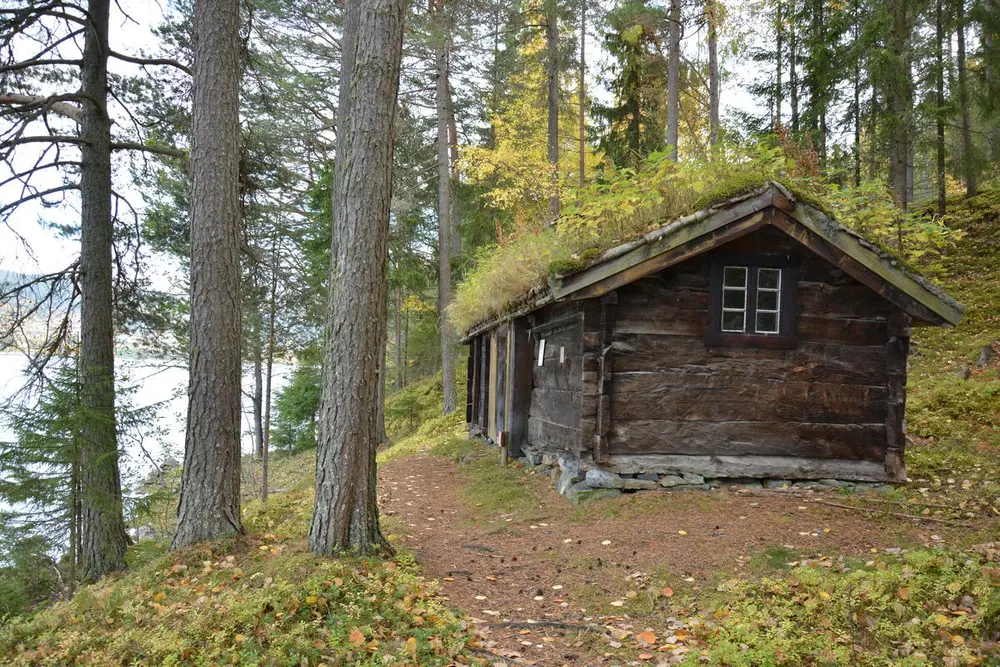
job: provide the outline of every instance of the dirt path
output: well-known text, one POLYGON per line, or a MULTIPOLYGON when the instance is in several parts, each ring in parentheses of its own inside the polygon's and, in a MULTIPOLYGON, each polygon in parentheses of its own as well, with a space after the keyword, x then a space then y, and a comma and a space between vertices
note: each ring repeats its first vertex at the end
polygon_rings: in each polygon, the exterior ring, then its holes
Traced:
POLYGON ((743 494, 721 490, 710 492, 640 492, 576 509, 549 487, 546 480, 525 473, 525 493, 539 493, 540 503, 529 517, 479 512, 463 493, 463 473, 455 462, 423 452, 389 462, 380 471, 383 514, 401 522, 399 530, 430 578, 439 579, 443 595, 475 623, 485 648, 499 652, 509 664, 562 665, 668 664, 684 657, 688 610, 676 604, 681 592, 713 590, 717 582, 759 566, 759 559, 818 559, 835 568, 838 555, 861 556, 874 550, 925 543, 944 535, 946 527, 927 530, 896 521, 882 522, 810 502, 810 497, 743 494), (529 626, 530 621, 545 621, 546 626, 529 626))

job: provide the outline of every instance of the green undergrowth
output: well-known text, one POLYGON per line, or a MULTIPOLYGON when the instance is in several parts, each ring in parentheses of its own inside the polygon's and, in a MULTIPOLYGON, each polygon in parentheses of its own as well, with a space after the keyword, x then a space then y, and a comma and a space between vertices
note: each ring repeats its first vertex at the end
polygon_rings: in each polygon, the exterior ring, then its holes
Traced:
POLYGON ((793 554, 775 551, 765 558, 778 561, 773 575, 724 581, 701 603, 705 621, 697 632, 704 648, 693 655, 690 664, 746 665, 868 665, 873 666, 941 664, 950 665, 992 664, 1000 634, 1000 551, 990 544, 974 551, 918 550, 896 556, 880 555, 857 565, 837 559, 792 560, 793 554))
POLYGON ((973 198, 955 196, 948 199, 948 214, 943 222, 964 233, 946 258, 943 285, 965 307, 964 318, 956 328, 920 327, 914 330, 908 378, 907 422, 912 441, 907 454, 910 477, 928 480, 932 483, 953 478, 959 491, 967 479, 966 491, 988 497, 1000 496, 995 472, 1000 466, 1000 362, 996 358, 984 368, 975 367, 983 346, 990 346, 1000 356, 1000 183, 995 183, 973 198))
POLYGON ((476 323, 501 314, 518 305, 532 289, 543 287, 549 278, 573 274, 593 264, 603 252, 686 215, 706 209, 776 181, 792 191, 799 200, 813 204, 864 235, 871 242, 913 266, 937 269, 936 258, 951 247, 954 235, 940 220, 898 215, 884 184, 865 184, 857 188, 840 188, 799 174, 795 162, 779 147, 761 145, 746 149, 729 148, 709 160, 689 160, 676 164, 663 155, 653 155, 638 171, 624 170, 579 191, 554 225, 522 229, 505 246, 481 248, 463 282, 457 287, 449 318, 458 330, 466 330, 476 323))
MULTIPOLYGON (((359 666, 479 664, 480 660, 464 652, 468 636, 464 624, 437 595, 434 584, 424 579, 411 554, 397 542, 392 521, 383 526, 397 552, 393 558, 320 558, 308 552, 306 540, 313 503, 313 451, 272 456, 269 470, 273 492, 264 506, 255 496, 255 468, 245 465, 243 519, 246 535, 169 553, 167 541, 144 540, 129 549, 129 570, 78 590, 72 598, 26 618, 10 619, 0 625, 0 663, 16 665, 87 665, 128 664, 183 665, 321 665, 359 666)), ((415 451, 417 439, 457 429, 458 418, 434 419, 431 414, 440 411, 440 378, 435 380, 413 386, 395 405, 419 405, 421 425, 409 439, 400 439, 401 451, 415 451)), ((162 489, 175 488, 177 473, 172 471, 160 479, 162 489)), ((399 408, 395 425, 402 430, 411 417, 401 417, 399 408)), ((177 502, 164 490, 164 506, 177 502)))
POLYGON ((144 542, 130 551, 130 571, 80 589, 73 598, 25 620, 13 620, 0 628, 0 653, 9 665, 61 664, 258 665, 449 665, 462 650, 466 639, 462 624, 436 595, 434 586, 421 577, 411 555, 402 550, 394 559, 320 558, 309 553, 304 542, 313 500, 309 490, 272 496, 265 507, 258 500, 246 504, 243 520, 248 535, 169 553, 165 543, 144 542))

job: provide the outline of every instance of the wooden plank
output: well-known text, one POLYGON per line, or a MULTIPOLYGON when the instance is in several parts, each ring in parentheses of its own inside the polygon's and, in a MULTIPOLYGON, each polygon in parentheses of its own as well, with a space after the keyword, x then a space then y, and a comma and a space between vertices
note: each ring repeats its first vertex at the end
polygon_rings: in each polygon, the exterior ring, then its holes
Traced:
POLYGON ((962 315, 961 310, 946 302, 901 270, 880 257, 872 250, 864 246, 859 239, 846 232, 832 228, 828 230, 818 220, 819 213, 808 213, 803 206, 790 211, 783 211, 786 215, 774 215, 771 223, 822 257, 845 270, 849 274, 913 316, 931 324, 958 324, 962 315))
POLYGON ((701 337, 683 336, 648 336, 628 334, 615 334, 612 367, 614 373, 641 372, 675 372, 752 378, 763 381, 770 380, 876 385, 884 385, 887 369, 887 355, 885 346, 860 346, 802 342, 794 349, 783 350, 725 347, 707 347, 701 337))
POLYGON ((885 419, 887 404, 887 391, 885 387, 853 384, 767 380, 719 374, 698 374, 673 371, 662 373, 631 373, 614 375, 612 387, 611 419, 615 420, 658 419, 718 421, 794 421, 844 424, 881 422, 885 419))
POLYGON ((875 320, 820 316, 799 313, 797 320, 797 336, 800 341, 862 346, 884 345, 888 338, 887 319, 875 320))
POLYGON ((574 452, 580 450, 580 430, 548 422, 532 416, 529 420, 529 441, 533 447, 543 451, 567 451, 574 452))
POLYGON ((489 337, 489 363, 488 386, 488 409, 487 438, 495 437, 497 422, 497 412, 496 408, 497 394, 498 345, 498 341, 496 332, 495 330, 486 335, 489 337))
POLYGON ((703 219, 680 225, 670 233, 661 236, 651 243, 644 243, 623 255, 601 263, 572 276, 557 281, 552 293, 556 299, 572 295, 574 299, 600 296, 644 276, 749 232, 763 224, 763 218, 758 214, 773 202, 773 193, 767 192, 761 195, 744 200, 722 209, 703 219))
POLYGON ((889 480, 882 463, 869 461, 849 461, 833 459, 813 459, 796 456, 698 456, 676 455, 611 455, 601 466, 601 468, 624 474, 633 474, 645 472, 665 474, 676 474, 691 473, 723 478, 769 478, 794 480, 807 479, 829 479, 879 482, 889 480))
POLYGON ((752 421, 704 422, 657 420, 613 421, 609 438, 611 454, 648 454, 793 456, 809 458, 832 458, 853 460, 884 461, 886 449, 884 422, 872 424, 826 424, 752 421))
POLYGON ((472 340, 471 349, 467 357, 467 372, 466 395, 466 424, 471 425, 473 421, 475 394, 475 378, 476 356, 476 348, 475 341, 472 340))
POLYGON ((543 389, 536 388, 531 393, 530 416, 549 422, 578 429, 581 416, 581 397, 579 392, 543 389))
POLYGON ((511 456, 521 456, 523 447, 528 441, 528 423, 532 394, 532 374, 531 370, 534 353, 533 347, 526 320, 522 318, 513 322, 512 338, 513 344, 512 360, 513 364, 511 412, 509 450, 511 456))
POLYGON ((885 421, 887 449, 884 463, 887 475, 895 481, 906 482, 906 473, 904 463, 904 455, 906 442, 905 432, 906 379, 909 344, 909 333, 910 317, 900 309, 895 309, 891 317, 890 327, 896 335, 892 336, 887 343, 888 369, 887 392, 888 408, 885 421))
POLYGON ((797 307, 800 315, 810 315, 870 319, 887 319, 891 308, 891 304, 867 287, 852 280, 850 284, 834 284, 823 282, 799 280, 797 296, 797 307))

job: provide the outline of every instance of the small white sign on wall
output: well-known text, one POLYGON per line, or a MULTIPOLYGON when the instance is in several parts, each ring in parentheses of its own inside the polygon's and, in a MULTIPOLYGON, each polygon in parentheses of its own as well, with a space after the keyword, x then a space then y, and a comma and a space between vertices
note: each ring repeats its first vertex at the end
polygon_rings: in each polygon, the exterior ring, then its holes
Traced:
POLYGON ((537 364, 539 367, 543 366, 545 349, 545 344, 546 342, 544 338, 539 341, 539 343, 537 364))
POLYGON ((559 355, 560 360, 560 364, 563 364, 565 361, 565 349, 564 347, 560 347, 560 357, 559 355))

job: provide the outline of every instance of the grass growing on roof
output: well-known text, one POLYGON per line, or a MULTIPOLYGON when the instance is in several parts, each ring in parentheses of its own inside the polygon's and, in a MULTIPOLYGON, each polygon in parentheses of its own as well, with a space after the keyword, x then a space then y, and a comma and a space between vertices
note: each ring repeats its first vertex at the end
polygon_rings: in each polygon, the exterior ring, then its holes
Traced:
POLYGON ((867 183, 858 188, 842 188, 805 177, 792 177, 796 167, 780 148, 761 146, 748 151, 729 150, 712 160, 691 160, 675 164, 663 154, 653 155, 640 171, 622 170, 579 191, 554 226, 519 234, 508 245, 480 248, 464 281, 458 286, 450 310, 451 323, 460 331, 515 308, 532 289, 544 287, 550 277, 573 274, 593 264, 605 250, 629 241, 682 216, 711 207, 754 190, 774 179, 793 191, 796 196, 836 216, 842 224, 854 228, 882 249, 896 252, 926 268, 933 268, 932 260, 948 249, 953 240, 950 229, 936 221, 918 217, 900 217, 884 185, 867 183))

